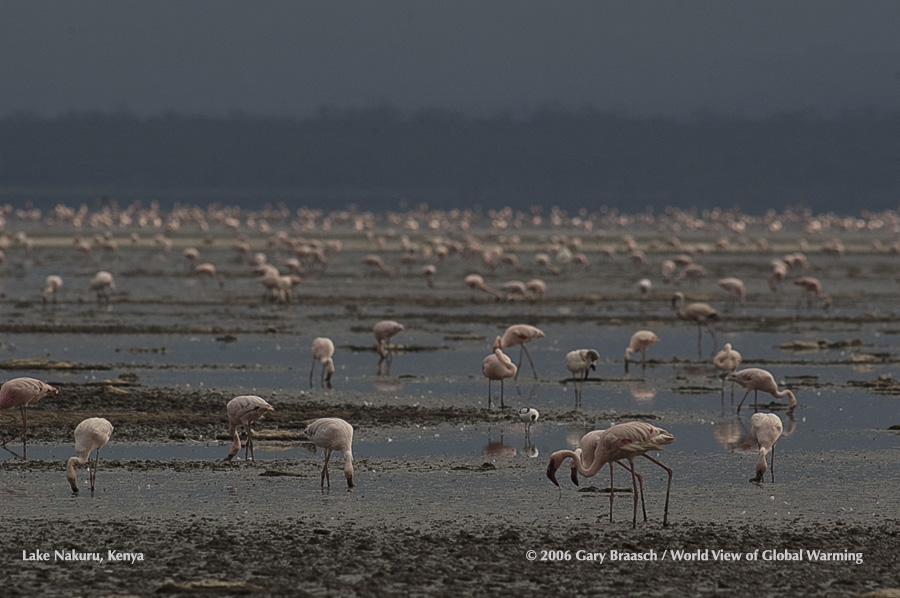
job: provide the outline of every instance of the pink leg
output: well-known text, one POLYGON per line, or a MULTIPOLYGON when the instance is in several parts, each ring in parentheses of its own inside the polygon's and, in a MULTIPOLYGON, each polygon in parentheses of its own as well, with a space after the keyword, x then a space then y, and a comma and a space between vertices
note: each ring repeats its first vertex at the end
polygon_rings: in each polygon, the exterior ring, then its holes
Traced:
POLYGON ((668 477, 666 501, 665 500, 664 518, 663 525, 667 527, 668 510, 673 471, 673 470, 663 464, 657 460, 643 453, 644 457, 661 467, 667 472, 668 477))
POLYGON ((737 408, 737 412, 739 413, 741 409, 741 407, 743 403, 749 394, 750 390, 751 389, 748 389, 745 394, 744 396, 739 403, 737 408))
POLYGON ((631 469, 621 461, 617 461, 618 464, 633 473, 637 480, 639 486, 640 492, 640 497, 643 516, 644 523, 647 521, 647 517, 645 505, 643 488, 642 477, 641 475, 637 473, 632 463, 631 469))
POLYGON ((610 506, 609 517, 611 523, 613 520, 613 511, 614 493, 613 470, 611 461, 609 465, 610 469, 610 506))

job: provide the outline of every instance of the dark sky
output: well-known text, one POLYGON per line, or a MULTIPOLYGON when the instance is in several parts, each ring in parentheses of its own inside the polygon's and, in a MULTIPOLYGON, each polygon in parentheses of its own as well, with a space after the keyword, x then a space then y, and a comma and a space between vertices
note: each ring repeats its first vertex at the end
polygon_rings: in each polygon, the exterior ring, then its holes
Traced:
POLYGON ((900 103, 900 1, 767 0, 690 2, 656 1, 531 2, 526 0, 289 2, 279 1, 60 1, 25 2, 0 0, 0 117, 22 109, 45 117, 74 110, 125 110, 144 115, 169 111, 223 116, 234 110, 277 116, 310 116, 320 107, 369 107, 385 103, 408 111, 426 107, 454 109, 475 115, 526 112, 547 104, 576 109, 588 106, 633 115, 689 116, 699 112, 755 116, 791 110, 813 110, 827 116, 843 110, 897 110, 900 103))

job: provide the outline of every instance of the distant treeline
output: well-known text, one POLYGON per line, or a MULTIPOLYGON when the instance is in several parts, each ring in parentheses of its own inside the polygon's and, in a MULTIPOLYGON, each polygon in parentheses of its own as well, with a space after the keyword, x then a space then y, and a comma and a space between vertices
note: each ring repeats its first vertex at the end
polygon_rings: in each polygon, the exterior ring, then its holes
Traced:
POLYGON ((525 116, 472 117, 446 111, 423 111, 410 115, 388 108, 350 111, 323 111, 309 119, 284 119, 239 114, 216 118, 171 114, 143 118, 125 113, 75 113, 47 119, 20 113, 0 119, 0 201, 66 199, 75 200, 99 192, 120 199, 218 199, 237 202, 280 200, 317 207, 342 207, 352 201, 367 209, 380 210, 426 202, 433 207, 558 205, 567 209, 605 205, 638 212, 646 206, 738 206, 749 213, 803 203, 819 211, 853 212, 896 208, 900 202, 900 113, 823 118, 805 113, 789 113, 760 120, 709 115, 681 121, 631 117, 599 111, 540 110, 525 116))

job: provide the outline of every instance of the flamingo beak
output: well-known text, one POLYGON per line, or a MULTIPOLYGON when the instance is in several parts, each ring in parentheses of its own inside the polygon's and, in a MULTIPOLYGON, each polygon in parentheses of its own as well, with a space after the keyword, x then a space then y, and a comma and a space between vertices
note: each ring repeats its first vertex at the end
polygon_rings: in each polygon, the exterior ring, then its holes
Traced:
POLYGON ((554 483, 559 488, 559 484, 556 478, 556 472, 557 468, 554 465, 552 461, 548 466, 546 474, 549 480, 554 483))

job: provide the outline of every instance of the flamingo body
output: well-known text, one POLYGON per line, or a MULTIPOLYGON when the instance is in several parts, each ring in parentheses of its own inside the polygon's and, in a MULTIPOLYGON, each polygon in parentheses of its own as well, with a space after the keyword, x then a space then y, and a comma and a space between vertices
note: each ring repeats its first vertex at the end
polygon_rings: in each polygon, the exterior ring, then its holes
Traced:
POLYGON ((646 351, 659 340, 658 336, 653 332, 648 330, 640 330, 633 334, 625 351, 625 371, 628 372, 631 353, 640 352, 642 356, 642 366, 646 366, 646 351))
POLYGON ((323 418, 313 421, 303 432, 318 446, 324 449, 325 460, 321 476, 321 486, 331 485, 327 467, 332 452, 336 450, 343 452, 345 462, 344 473, 349 488, 354 488, 353 477, 353 462, 352 449, 353 427, 343 419, 337 418, 323 418))
POLYGON ((491 392, 492 381, 499 380, 501 385, 501 407, 504 407, 504 380, 516 375, 518 368, 504 352, 499 348, 495 348, 492 354, 484 358, 482 364, 482 374, 489 379, 489 390, 488 397, 490 406, 492 401, 491 392))
POLYGON ((75 467, 89 463, 91 452, 96 451, 93 467, 89 467, 89 473, 91 490, 93 494, 95 487, 96 473, 99 460, 99 450, 106 445, 110 438, 114 429, 111 423, 104 418, 95 417, 86 419, 79 423, 74 432, 76 456, 70 458, 67 462, 67 478, 74 494, 79 492, 75 467))
MULTIPOLYGON (((24 443, 27 432, 27 406, 48 395, 54 395, 59 392, 56 388, 38 379, 26 377, 19 377, 7 381, 0 388, 0 410, 19 407, 22 418, 23 426, 21 434, 24 443)), ((3 446, 16 437, 12 437, 2 442, 3 446)))
POLYGON ((754 405, 756 405, 758 392, 761 391, 771 394, 774 398, 782 398, 786 396, 788 399, 788 414, 792 413, 797 403, 796 397, 793 392, 787 389, 779 392, 778 387, 773 375, 766 370, 759 368, 748 368, 730 373, 726 377, 726 381, 733 381, 748 390, 738 405, 738 413, 749 392, 752 390, 755 396, 754 405))
POLYGON ((309 377, 310 387, 313 385, 313 374, 317 360, 322 366, 322 385, 332 387, 330 382, 335 370, 333 358, 335 348, 332 340, 325 337, 318 337, 312 341, 311 350, 313 359, 309 377))
POLYGON ((225 461, 231 461, 241 447, 240 437, 237 431, 238 426, 243 425, 247 434, 247 446, 245 450, 245 460, 249 456, 250 460, 255 460, 252 443, 252 423, 274 409, 270 404, 260 397, 253 395, 241 395, 230 400, 226 407, 229 426, 229 433, 232 438, 232 445, 225 461))
POLYGON ((748 481, 760 483, 767 469, 766 454, 772 452, 772 480, 774 484, 774 448, 783 431, 783 425, 778 415, 771 413, 755 413, 750 419, 750 437, 758 443, 758 459, 756 465, 756 476, 748 481))

